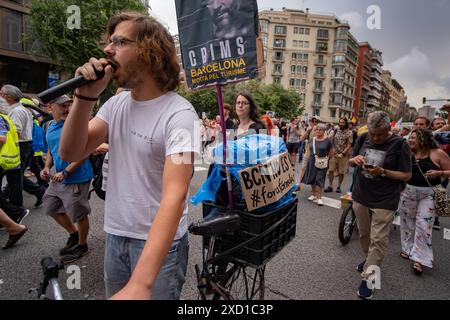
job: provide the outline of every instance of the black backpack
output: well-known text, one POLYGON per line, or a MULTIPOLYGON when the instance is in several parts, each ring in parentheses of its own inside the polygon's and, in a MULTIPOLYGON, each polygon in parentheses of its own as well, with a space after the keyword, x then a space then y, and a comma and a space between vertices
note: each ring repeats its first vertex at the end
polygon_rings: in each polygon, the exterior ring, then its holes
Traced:
POLYGON ((91 155, 89 158, 90 161, 92 166, 94 177, 94 178, 92 182, 92 188, 89 193, 89 199, 92 192, 95 192, 100 199, 105 200, 106 195, 106 191, 102 190, 103 176, 102 171, 103 163, 105 156, 104 154, 99 154, 95 155, 91 155))

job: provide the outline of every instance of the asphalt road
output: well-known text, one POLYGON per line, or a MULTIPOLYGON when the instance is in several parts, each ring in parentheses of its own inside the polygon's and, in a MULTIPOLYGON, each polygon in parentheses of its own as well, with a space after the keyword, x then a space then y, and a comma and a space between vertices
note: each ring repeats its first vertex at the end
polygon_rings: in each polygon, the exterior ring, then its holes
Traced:
MULTIPOLYGON (((348 245, 342 246, 339 241, 337 231, 341 210, 330 207, 319 207, 307 200, 309 187, 304 186, 298 208, 296 237, 266 265, 266 299, 283 299, 306 300, 326 299, 349 300, 357 299, 356 291, 361 279, 356 270, 356 265, 364 259, 356 234, 348 245)), ((39 263, 40 259, 45 256, 58 257, 58 251, 65 243, 67 235, 53 220, 45 216, 42 208, 33 209, 25 222, 31 229, 12 250, 0 250, 0 299, 35 299, 35 294, 29 294, 28 289, 37 287, 42 279, 42 274, 39 263)), ((375 292, 375 299, 395 300, 400 299, 450 299, 450 241, 443 239, 443 231, 433 231, 433 241, 435 261, 434 269, 425 271, 421 277, 414 276, 411 269, 411 263, 399 257, 400 246, 399 229, 392 228, 388 252, 383 264, 381 278, 381 289, 375 292)), ((105 234, 103 230, 103 202, 94 195, 92 199, 91 230, 88 241, 90 253, 74 265, 79 267, 81 278, 81 289, 68 289, 67 282, 75 274, 72 269, 69 275, 67 267, 60 275, 60 282, 65 299, 104 299, 103 272, 103 258, 105 234)), ((188 272, 181 299, 198 299, 194 265, 201 262, 201 237, 191 235, 188 272)), ((195 193, 206 178, 206 172, 201 169, 194 174, 190 190, 191 194, 195 193)), ((201 207, 190 206, 189 222, 201 218, 201 207)), ((31 209, 36 198, 25 194, 25 206, 31 209)), ((441 219, 441 227, 450 229, 450 219, 441 219)), ((0 231, 0 243, 3 244, 7 238, 6 231, 0 231)), ((351 176, 347 176, 343 191, 347 191, 351 176)), ((337 199, 339 195, 333 193, 326 195, 337 199)))

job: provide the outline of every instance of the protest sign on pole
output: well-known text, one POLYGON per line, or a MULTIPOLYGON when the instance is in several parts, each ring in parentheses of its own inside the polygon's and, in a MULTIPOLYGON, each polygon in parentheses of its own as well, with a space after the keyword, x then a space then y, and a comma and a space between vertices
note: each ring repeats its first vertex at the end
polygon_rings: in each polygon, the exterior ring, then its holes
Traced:
POLYGON ((175 0, 176 6, 180 43, 187 86, 192 89, 219 84, 223 85, 228 83, 257 77, 258 73, 257 36, 258 30, 258 12, 256 0, 175 0))

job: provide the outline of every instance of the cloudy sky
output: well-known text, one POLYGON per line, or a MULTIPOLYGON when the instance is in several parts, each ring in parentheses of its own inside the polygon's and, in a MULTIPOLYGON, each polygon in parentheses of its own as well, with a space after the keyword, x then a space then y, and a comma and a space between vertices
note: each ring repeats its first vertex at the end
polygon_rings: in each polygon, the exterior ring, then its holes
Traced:
MULTIPOLYGON (((351 32, 360 42, 367 41, 374 47, 382 51, 384 60, 384 68, 390 70, 395 78, 405 88, 409 103, 416 107, 420 107, 424 96, 430 99, 450 99, 450 28, 448 24, 450 13, 450 0, 305 0, 258 0, 259 10, 288 8, 297 9, 309 8, 311 12, 318 13, 333 14, 342 19, 348 20, 351 26, 351 32), (371 17, 373 12, 367 13, 368 8, 373 5, 380 7, 381 28, 372 30, 367 27, 367 20, 371 17)), ((166 25, 172 34, 178 33, 174 0, 149 0, 154 16, 166 25)), ((435 106, 440 106, 444 103, 438 102, 435 106)))

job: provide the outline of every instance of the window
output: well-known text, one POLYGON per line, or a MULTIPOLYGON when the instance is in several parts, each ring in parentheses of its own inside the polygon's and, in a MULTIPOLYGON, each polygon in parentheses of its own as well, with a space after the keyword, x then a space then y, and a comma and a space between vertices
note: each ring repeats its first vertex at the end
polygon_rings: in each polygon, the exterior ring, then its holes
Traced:
POLYGON ((322 90, 323 81, 321 80, 316 80, 315 83, 315 89, 322 90))
POLYGON ((274 54, 275 59, 278 60, 283 60, 283 52, 279 51, 276 51, 274 54))
POLYGON ((308 68, 309 67, 306 66, 302 67, 302 71, 303 73, 307 73, 308 72, 308 68))
POLYGON ((318 62, 320 63, 324 63, 324 56, 322 55, 318 55, 318 62))
POLYGON ((328 51, 328 43, 326 42, 317 42, 316 49, 318 51, 328 51))
POLYGON ((285 48, 285 39, 274 39, 274 47, 279 48, 285 48))
POLYGON ((314 109, 313 112, 314 117, 315 116, 319 116, 320 118, 320 109, 314 109))
POLYGON ((347 41, 345 40, 336 40, 335 42, 335 46, 334 50, 336 51, 345 52, 347 51, 347 41))
POLYGON ((302 66, 301 65, 297 65, 296 67, 296 71, 297 73, 301 73, 302 71, 302 66))
POLYGON ((307 81, 306 83, 306 79, 302 79, 301 81, 301 85, 302 87, 306 87, 307 81))
POLYGON ((316 104, 320 104, 321 102, 322 95, 320 94, 315 94, 314 97, 314 101, 316 104))
POLYGON ((293 87, 294 87, 295 83, 295 79, 292 79, 291 77, 290 82, 290 86, 293 87))
POLYGON ((324 68, 322 67, 317 67, 316 70, 316 74, 319 75, 323 76, 324 72, 324 68))
POLYGON ((265 34, 262 38, 263 45, 266 47, 268 43, 268 38, 265 34))
POLYGON ((282 73, 282 65, 280 64, 274 64, 274 72, 277 73, 282 73))
POLYGON ((301 83, 301 79, 296 79, 295 82, 295 87, 298 87, 296 88, 300 87, 301 83))
POLYGON ((297 60, 297 53, 295 52, 294 51, 291 55, 292 60, 297 60))
POLYGON ((0 38, 0 47, 7 49, 19 51, 23 51, 22 42, 23 25, 22 22, 22 14, 5 8, 0 8, 0 31, 1 29, 0 38))
POLYGON ((303 54, 303 60, 308 60, 309 55, 306 53, 307 54, 303 54))
POLYGON ((268 27, 269 23, 268 22, 264 20, 260 20, 260 24, 262 33, 268 33, 268 27))
POLYGON ((347 28, 338 28, 337 31, 337 38, 340 39, 347 39, 347 36, 348 32, 347 28))
POLYGON ((304 46, 302 47, 306 48, 309 48, 309 41, 304 41, 304 46))
POLYGON ((310 28, 305 28, 305 35, 309 35, 310 33, 310 28))
POLYGON ((273 83, 276 84, 280 84, 281 80, 281 78, 279 77, 273 77, 273 83))
POLYGON ((336 111, 337 110, 334 109, 330 110, 330 116, 331 118, 335 118, 336 116, 336 111))
POLYGON ((296 66, 295 65, 291 65, 291 73, 295 73, 296 69, 296 66))
POLYGON ((293 47, 298 47, 298 45, 299 41, 295 40, 293 40, 293 47))
POLYGON ((275 34, 284 35, 286 35, 286 26, 275 26, 275 34))
POLYGON ((337 55, 333 56, 333 62, 336 63, 340 63, 345 62, 345 56, 343 55, 337 55))
POLYGON ((329 37, 329 31, 326 29, 318 29, 317 36, 319 38, 323 38, 328 39, 329 37))

